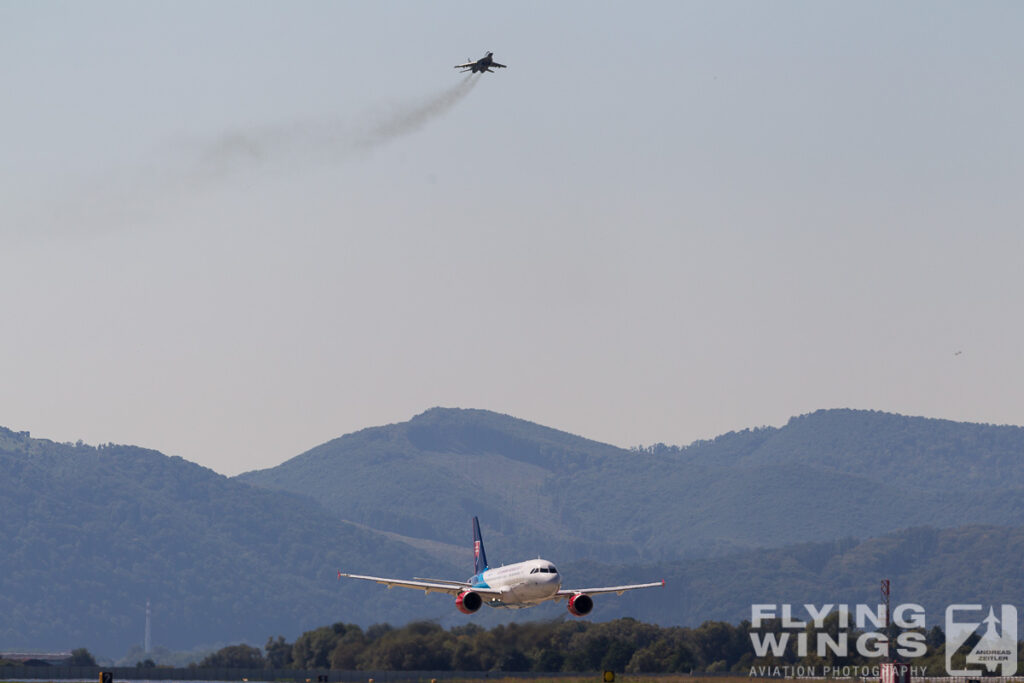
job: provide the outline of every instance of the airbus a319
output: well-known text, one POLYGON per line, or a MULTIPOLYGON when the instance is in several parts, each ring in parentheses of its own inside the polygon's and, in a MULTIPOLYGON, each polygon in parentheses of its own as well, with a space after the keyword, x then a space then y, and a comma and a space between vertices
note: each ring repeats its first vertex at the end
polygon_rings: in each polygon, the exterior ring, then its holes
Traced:
POLYGON ((506 66, 493 61, 493 52, 487 52, 483 58, 475 61, 469 60, 465 63, 455 66, 454 68, 462 69, 463 72, 469 71, 473 73, 481 72, 493 72, 491 67, 498 68, 506 68, 506 66))
POLYGON ((664 580, 657 582, 617 586, 575 589, 561 589, 561 576, 553 563, 542 559, 529 560, 492 569, 488 566, 478 520, 475 516, 473 522, 474 548, 474 575, 465 581, 417 578, 410 580, 394 579, 343 573, 339 571, 337 576, 378 582, 390 588, 395 586, 422 590, 426 593, 439 592, 454 595, 456 608, 466 614, 473 614, 484 604, 497 608, 525 608, 551 600, 566 600, 568 611, 575 616, 587 615, 593 608, 593 595, 604 593, 621 593, 630 590, 664 586, 664 580))

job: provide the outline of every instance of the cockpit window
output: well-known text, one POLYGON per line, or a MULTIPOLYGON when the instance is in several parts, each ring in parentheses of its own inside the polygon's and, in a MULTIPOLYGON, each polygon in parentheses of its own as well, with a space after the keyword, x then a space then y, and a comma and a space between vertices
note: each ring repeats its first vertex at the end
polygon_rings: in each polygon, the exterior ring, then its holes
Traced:
POLYGON ((532 574, 534 573, 538 573, 539 569, 537 568, 533 568, 530 573, 532 574))
POLYGON ((551 573, 557 573, 555 566, 551 565, 547 567, 547 570, 551 573))

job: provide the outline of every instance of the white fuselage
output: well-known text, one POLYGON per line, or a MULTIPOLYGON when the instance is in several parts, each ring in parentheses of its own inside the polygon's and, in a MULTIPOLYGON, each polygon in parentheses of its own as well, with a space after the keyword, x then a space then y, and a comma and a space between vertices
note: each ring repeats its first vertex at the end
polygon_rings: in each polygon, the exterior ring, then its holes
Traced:
POLYGON ((487 570, 471 578, 470 582, 477 588, 488 588, 501 592, 501 599, 487 601, 492 606, 515 607, 530 606, 549 599, 557 593, 561 586, 561 579, 553 563, 542 559, 536 559, 487 570))

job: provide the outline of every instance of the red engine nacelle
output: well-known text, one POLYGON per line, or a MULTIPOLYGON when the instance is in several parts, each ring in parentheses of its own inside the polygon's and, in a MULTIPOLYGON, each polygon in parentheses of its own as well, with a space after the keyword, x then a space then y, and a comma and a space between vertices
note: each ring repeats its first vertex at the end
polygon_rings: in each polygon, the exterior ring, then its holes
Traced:
POLYGON ((593 608, 593 601, 591 597, 585 594, 574 594, 568 601, 568 611, 575 616, 583 616, 591 612, 593 608))
POLYGON ((479 610, 482 605, 482 597, 477 593, 470 591, 459 593, 456 599, 456 606, 463 614, 471 614, 479 610))

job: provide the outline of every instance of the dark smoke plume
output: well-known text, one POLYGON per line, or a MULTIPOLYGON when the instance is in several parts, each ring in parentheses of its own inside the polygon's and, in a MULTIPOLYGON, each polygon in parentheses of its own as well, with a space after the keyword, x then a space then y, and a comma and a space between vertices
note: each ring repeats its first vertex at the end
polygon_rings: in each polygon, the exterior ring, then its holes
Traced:
POLYGON ((339 121, 294 123, 254 130, 228 132, 204 148, 202 155, 202 163, 205 169, 216 174, 282 159, 295 160, 341 161, 355 153, 367 151, 414 132, 448 112, 471 92, 480 77, 469 75, 457 84, 418 102, 397 105, 388 112, 375 118, 374 123, 354 126, 339 121))
POLYGON ((467 96, 479 79, 479 76, 467 75, 460 83, 415 106, 397 110, 373 127, 362 141, 360 146, 371 148, 385 143, 400 136, 408 134, 420 128, 430 121, 441 116, 453 108, 460 101, 467 96))
MULTIPOLYGON (((155 216, 164 214, 184 198, 238 174, 270 166, 293 168, 311 164, 331 164, 340 163, 416 131, 448 112, 470 93, 480 76, 467 75, 463 80, 441 91, 421 99, 398 104, 373 117, 347 121, 340 118, 312 121, 298 121, 285 125, 230 130, 219 136, 176 144, 174 155, 154 152, 147 166, 98 176, 77 188, 66 188, 63 194, 35 202, 18 221, 25 233, 91 234, 126 226, 143 226, 155 216)), ((8 225, 2 225, 0 234, 9 234, 8 225)))

